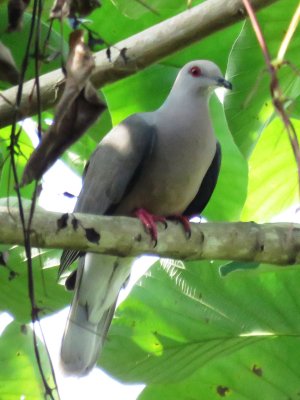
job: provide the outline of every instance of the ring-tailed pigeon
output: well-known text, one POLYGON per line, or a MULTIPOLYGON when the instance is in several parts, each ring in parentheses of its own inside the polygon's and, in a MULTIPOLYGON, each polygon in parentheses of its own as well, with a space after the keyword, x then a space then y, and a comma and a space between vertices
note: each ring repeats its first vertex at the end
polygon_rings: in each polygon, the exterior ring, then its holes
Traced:
MULTIPOLYGON (((132 215, 135 211, 145 225, 151 228, 156 220, 152 215, 164 217, 173 215, 180 216, 190 216, 201 212, 209 200, 216 184, 219 172, 221 157, 220 146, 215 136, 209 114, 208 104, 209 96, 215 88, 220 86, 231 89, 231 83, 225 80, 217 66, 213 62, 201 60, 188 63, 180 71, 168 97, 159 110, 132 115, 111 130, 100 143, 88 163, 82 189, 75 208, 75 212, 111 215, 132 215)), ((80 255, 79 264, 76 273, 71 275, 68 281, 69 286, 75 285, 75 293, 63 338, 61 350, 61 362, 65 373, 73 375, 85 375, 93 368, 97 361, 113 317, 118 295, 129 275, 132 259, 113 256, 89 253, 82 255, 75 251, 65 251, 62 256, 60 273, 80 255)))

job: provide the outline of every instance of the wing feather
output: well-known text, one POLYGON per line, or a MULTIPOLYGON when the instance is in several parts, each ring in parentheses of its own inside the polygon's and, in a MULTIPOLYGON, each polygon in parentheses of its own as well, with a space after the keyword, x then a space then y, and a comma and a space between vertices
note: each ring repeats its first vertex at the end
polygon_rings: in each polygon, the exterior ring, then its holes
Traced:
MULTIPOLYGON (((91 157, 86 170, 82 189, 79 195, 74 211, 77 212, 100 215, 105 214, 111 214, 113 210, 132 187, 145 161, 151 153, 156 138, 155 127, 146 122, 142 114, 131 116, 118 125, 109 132, 100 143, 91 157)), ((67 250, 62 253, 59 275, 61 275, 66 268, 78 258, 81 252, 74 250, 67 250)))

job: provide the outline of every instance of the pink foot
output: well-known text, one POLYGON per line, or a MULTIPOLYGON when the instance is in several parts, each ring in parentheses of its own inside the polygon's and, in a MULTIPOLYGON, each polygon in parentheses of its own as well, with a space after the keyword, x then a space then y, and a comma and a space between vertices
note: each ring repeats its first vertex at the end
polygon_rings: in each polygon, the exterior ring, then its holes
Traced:
POLYGON ((138 218, 139 218, 141 222, 149 233, 154 243, 154 248, 157 244, 158 237, 156 223, 160 222, 164 224, 165 228, 167 228, 167 222, 165 217, 161 216, 154 215, 150 213, 146 210, 142 208, 139 208, 134 211, 134 215, 138 218))

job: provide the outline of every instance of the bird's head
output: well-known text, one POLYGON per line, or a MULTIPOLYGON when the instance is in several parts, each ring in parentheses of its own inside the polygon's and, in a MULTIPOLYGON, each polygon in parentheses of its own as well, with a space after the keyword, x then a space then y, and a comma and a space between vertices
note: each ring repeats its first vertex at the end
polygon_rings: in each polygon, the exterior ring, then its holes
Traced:
POLYGON ((199 91, 204 92, 210 92, 218 87, 223 87, 227 89, 232 89, 232 84, 224 78, 218 66, 214 63, 210 61, 206 60, 198 60, 190 62, 183 67, 179 73, 176 80, 176 85, 180 85, 180 87, 186 91, 197 92, 199 91))

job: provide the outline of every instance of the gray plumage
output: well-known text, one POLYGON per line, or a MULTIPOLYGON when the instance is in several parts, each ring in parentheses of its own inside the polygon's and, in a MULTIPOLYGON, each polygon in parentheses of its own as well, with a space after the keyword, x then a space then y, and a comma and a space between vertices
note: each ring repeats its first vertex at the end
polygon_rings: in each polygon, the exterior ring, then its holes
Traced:
MULTIPOLYGON (((77 212, 114 215, 131 215, 135 209, 142 208, 153 214, 164 216, 177 215, 188 215, 200 213, 207 203, 214 189, 219 172, 221 153, 209 116, 208 101, 210 93, 218 86, 231 87, 230 83, 224 79, 218 67, 210 61, 193 61, 184 66, 179 73, 171 91, 163 105, 154 112, 142 113, 131 116, 110 131, 97 147, 89 162, 84 179, 84 183, 75 208, 77 212)), ((110 325, 119 292, 129 275, 132 259, 88 253, 80 258, 76 276, 75 293, 61 347, 61 363, 65 372, 74 375, 83 375, 88 373, 96 363, 100 353, 110 325)), ((63 253, 60 273, 71 264, 79 254, 73 251, 63 253)))

